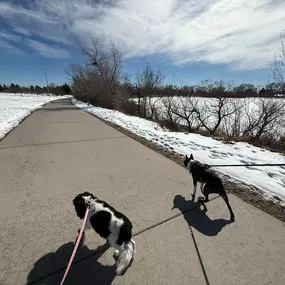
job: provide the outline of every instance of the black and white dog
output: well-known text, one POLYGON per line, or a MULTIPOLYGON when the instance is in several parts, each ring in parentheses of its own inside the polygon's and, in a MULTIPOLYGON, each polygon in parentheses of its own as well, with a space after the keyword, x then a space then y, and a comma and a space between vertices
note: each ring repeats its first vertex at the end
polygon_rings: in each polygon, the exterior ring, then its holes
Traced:
POLYGON ((206 197, 199 197, 199 200, 203 202, 208 202, 209 200, 208 195, 214 193, 219 194, 223 198, 226 203, 230 213, 230 217, 233 222, 235 217, 231 207, 229 203, 228 197, 221 179, 213 170, 211 170, 209 165, 200 162, 195 160, 192 154, 189 157, 186 155, 184 162, 185 167, 189 168, 189 172, 192 176, 194 187, 194 192, 192 193, 192 197, 193 201, 195 198, 197 187, 197 182, 200 182, 201 192, 206 197))
POLYGON ((88 192, 80 193, 74 198, 73 203, 78 217, 83 221, 87 207, 90 207, 84 231, 85 230, 93 228, 97 234, 99 234, 102 238, 106 239, 111 246, 116 249, 114 253, 114 257, 117 258, 116 267, 117 267, 116 271, 118 275, 121 275, 130 264, 135 254, 135 243, 132 239, 132 224, 128 218, 123 214, 117 211, 104 201, 100 200, 92 194, 88 192))

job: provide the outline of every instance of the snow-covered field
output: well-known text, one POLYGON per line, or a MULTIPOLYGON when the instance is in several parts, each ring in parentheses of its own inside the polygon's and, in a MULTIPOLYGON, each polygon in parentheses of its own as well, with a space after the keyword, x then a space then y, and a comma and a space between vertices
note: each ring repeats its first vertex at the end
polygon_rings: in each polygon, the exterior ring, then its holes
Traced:
MULTIPOLYGON (((285 163, 285 157, 277 153, 271 152, 251 145, 247 143, 240 143, 226 144, 220 141, 207 137, 196 134, 188 134, 176 132, 171 132, 161 127, 156 123, 140 118, 126 115, 120 112, 93 106, 74 99, 73 104, 86 111, 94 114, 104 119, 124 128, 133 133, 166 148, 171 151, 183 155, 193 153, 196 159, 200 161, 211 165, 215 164, 250 164, 281 163, 285 163)), ((216 170, 235 179, 259 189, 267 200, 276 197, 282 200, 281 204, 285 205, 285 167, 248 167, 234 167, 216 168, 216 170)))
POLYGON ((66 96, 53 96, 45 95, 25 94, 23 95, 7 93, 0 93, 0 139, 2 139, 9 131, 15 127, 27 116, 33 111, 48 102, 53 100, 68 97, 66 96))
MULTIPOLYGON (((175 96, 173 97, 158 97, 146 98, 146 107, 150 115, 151 107, 156 110, 156 114, 162 119, 166 119, 168 115, 167 109, 170 103, 173 117, 181 125, 187 125, 186 120, 174 114, 173 111, 182 115, 182 116, 189 115, 190 120, 193 128, 198 126, 203 129, 194 112, 190 115, 192 109, 196 109, 200 111, 203 120, 208 127, 213 127, 218 120, 217 112, 219 103, 218 99, 214 98, 194 97, 179 97, 175 96)), ((262 118, 261 114, 265 107, 269 109, 273 102, 276 102, 276 106, 283 106, 282 110, 285 114, 285 105, 284 98, 267 98, 263 99, 259 98, 228 98, 222 110, 222 114, 225 113, 231 114, 222 119, 219 129, 225 133, 230 134, 233 130, 233 128, 241 134, 255 121, 257 122, 259 118, 262 118)), ((272 134, 273 133, 275 137, 284 135, 285 131, 285 116, 281 116, 278 121, 278 125, 275 121, 267 126, 267 131, 272 134)), ((251 133, 255 134, 258 128, 253 128, 251 133)), ((139 99, 133 98, 132 100, 137 103, 139 99)))

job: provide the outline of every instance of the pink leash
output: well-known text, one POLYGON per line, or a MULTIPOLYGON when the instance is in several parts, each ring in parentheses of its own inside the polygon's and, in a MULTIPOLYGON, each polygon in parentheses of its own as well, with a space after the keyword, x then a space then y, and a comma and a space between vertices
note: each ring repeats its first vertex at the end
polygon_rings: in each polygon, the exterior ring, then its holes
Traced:
POLYGON ((83 220, 82 226, 80 230, 80 232, 77 238, 77 239, 73 252, 71 256, 67 267, 65 273, 61 282, 60 285, 64 285, 63 284, 68 273, 71 266, 72 262, 74 258, 80 241, 81 240, 85 225, 87 220, 89 210, 89 206, 86 211, 85 216, 83 220))

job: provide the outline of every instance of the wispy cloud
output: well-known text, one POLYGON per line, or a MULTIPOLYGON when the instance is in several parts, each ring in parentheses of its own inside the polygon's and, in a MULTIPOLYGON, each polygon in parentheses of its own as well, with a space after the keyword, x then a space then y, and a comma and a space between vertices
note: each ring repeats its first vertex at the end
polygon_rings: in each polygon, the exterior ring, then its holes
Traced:
POLYGON ((25 52, 21 49, 18 47, 18 43, 22 40, 21 37, 12 34, 4 30, 0 30, 0 47, 8 51, 12 54, 23 55, 25 55, 25 52))
POLYGON ((12 30, 17 33, 20 34, 27 36, 30 36, 31 34, 28 30, 18 26, 14 26, 13 28, 12 26, 12 30))
POLYGON ((18 35, 12 34, 4 30, 0 30, 0 47, 1 47, 7 50, 11 53, 23 55, 26 54, 23 50, 19 48, 19 46, 24 47, 28 47, 44 57, 53 58, 68 58, 70 53, 66 50, 55 46, 51 46, 47 44, 34 40, 28 39, 24 39, 18 35))
POLYGON ((25 42, 30 48, 34 50, 39 54, 45 57, 50 58, 68 58, 69 56, 69 55, 68 51, 65 50, 60 48, 54 47, 51 46, 38 41, 32 40, 26 40, 25 42))
POLYGON ((13 44, 3 39, 0 39, 0 48, 3 49, 7 50, 9 53, 19 55, 25 55, 25 52, 24 51, 13 44))
POLYGON ((175 64, 184 64, 190 62, 206 62, 212 64, 227 64, 237 69, 257 69, 269 66, 274 61, 274 54, 279 48, 278 38, 284 26, 285 20, 285 2, 274 0, 210 0, 206 1, 188 0, 121 0, 117 1, 107 0, 96 1, 86 0, 35 0, 30 2, 30 8, 0 2, 0 16, 14 27, 17 22, 17 26, 29 31, 32 35, 39 35, 60 43, 73 44, 84 43, 90 37, 99 35, 110 36, 119 40, 127 57, 161 54, 166 56, 175 64))
POLYGON ((4 39, 10 42, 17 42, 21 40, 21 38, 19 36, 15 35, 12 34, 4 30, 0 30, 0 38, 3 39, 4 39))

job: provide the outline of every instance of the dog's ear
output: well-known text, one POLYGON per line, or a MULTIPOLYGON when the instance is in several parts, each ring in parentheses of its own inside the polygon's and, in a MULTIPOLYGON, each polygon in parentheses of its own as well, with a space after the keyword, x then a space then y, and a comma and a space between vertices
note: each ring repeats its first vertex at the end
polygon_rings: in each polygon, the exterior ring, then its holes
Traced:
POLYGON ((96 197, 98 196, 96 196, 92 194, 91 193, 91 198, 95 200, 99 199, 96 197))
POLYGON ((85 200, 82 196, 82 194, 80 194, 76 196, 73 201, 73 204, 78 217, 81 219, 85 218, 84 217, 87 206, 86 205, 85 200))
POLYGON ((193 154, 190 155, 190 160, 194 160, 193 154))
POLYGON ((186 156, 183 163, 184 163, 184 166, 187 167, 190 160, 187 155, 186 156))

